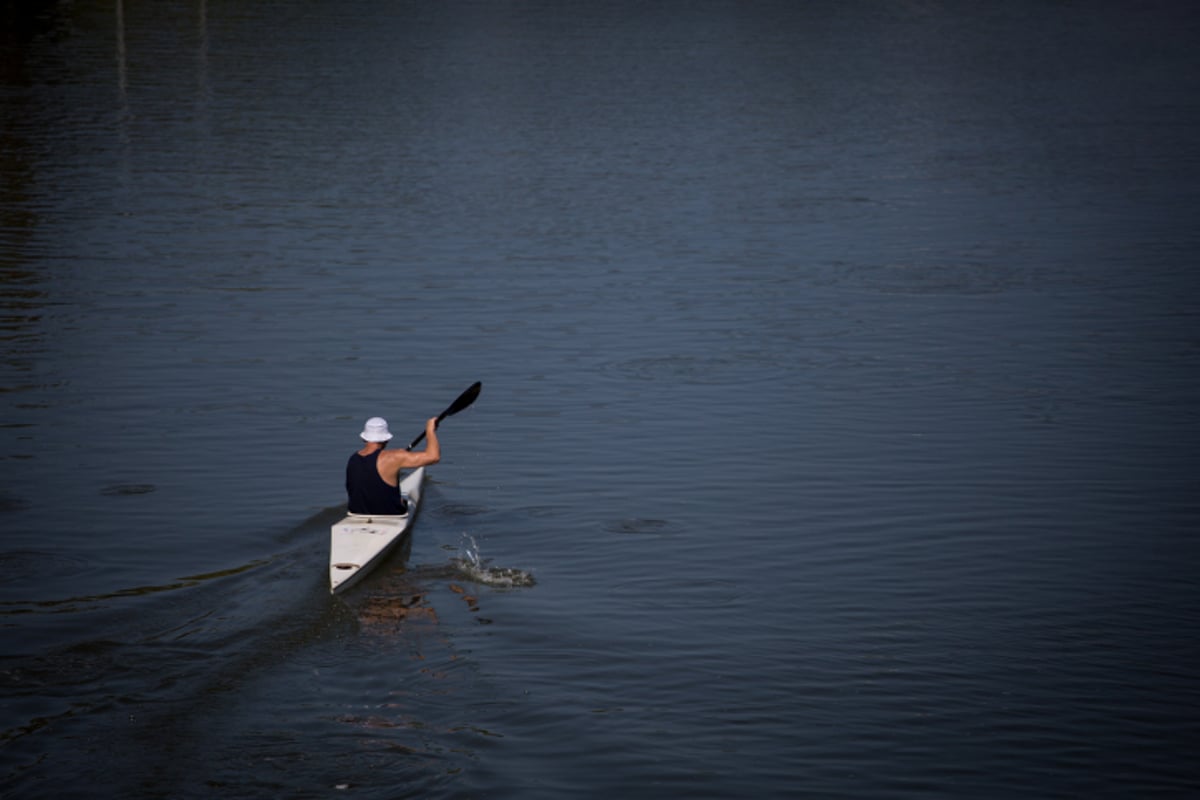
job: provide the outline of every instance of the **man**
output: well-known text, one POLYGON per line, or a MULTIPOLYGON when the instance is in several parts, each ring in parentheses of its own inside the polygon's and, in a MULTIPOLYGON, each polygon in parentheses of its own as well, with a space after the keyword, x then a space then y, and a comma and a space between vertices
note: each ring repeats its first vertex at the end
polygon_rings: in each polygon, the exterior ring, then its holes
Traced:
POLYGON ((350 456, 346 469, 346 485, 349 512, 357 514, 396 515, 407 513, 407 504, 399 490, 399 475, 402 470, 435 464, 440 461, 440 445, 436 434, 437 418, 429 418, 425 428, 427 446, 423 452, 385 450, 387 442, 392 439, 386 420, 378 416, 368 419, 360 436, 365 442, 363 448, 350 456))

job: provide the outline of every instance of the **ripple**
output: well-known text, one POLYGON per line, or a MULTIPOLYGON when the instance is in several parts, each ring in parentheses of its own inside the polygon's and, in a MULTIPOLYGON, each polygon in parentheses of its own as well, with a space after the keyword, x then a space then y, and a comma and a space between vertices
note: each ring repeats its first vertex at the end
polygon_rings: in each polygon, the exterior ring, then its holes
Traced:
POLYGON ((989 261, 974 261, 966 259, 958 262, 944 263, 894 263, 878 265, 843 266, 835 280, 838 284, 889 294, 932 295, 980 295, 1001 293, 1028 286, 1030 282, 1029 276, 1021 272, 1006 268, 989 261))
POLYGON ((115 484, 101 488, 101 494, 107 496, 132 496, 152 493, 156 490, 156 486, 152 484, 115 484))
POLYGON ((448 503, 437 507, 437 515, 445 517, 462 517, 477 516, 489 513, 490 509, 486 507, 473 505, 462 503, 448 503))
POLYGON ((721 356, 697 356, 675 355, 637 358, 609 363, 602 367, 605 371, 630 379, 645 381, 667 380, 679 383, 698 385, 742 384, 756 382, 764 382, 773 378, 773 374, 765 368, 774 365, 774 361, 759 354, 746 353, 721 356))
POLYGON ((612 533, 631 535, 645 535, 671 533, 678 532, 679 528, 668 520, 640 518, 629 518, 611 521, 604 526, 605 530, 612 533))
POLYGON ((709 609, 733 606, 743 600, 744 592, 736 582, 720 579, 698 579, 690 580, 685 577, 668 579, 648 577, 613 584, 610 593, 616 595, 632 595, 653 599, 654 607, 667 609, 684 608, 695 608, 699 603, 709 609))
POLYGON ((23 510, 29 508, 30 504, 27 499, 4 492, 0 492, 0 512, 7 512, 23 510))
POLYGON ((39 570, 52 569, 58 574, 62 570, 77 570, 81 571, 86 568, 88 562, 84 559, 64 554, 44 551, 24 550, 0 552, 0 575, 6 576, 15 572, 23 572, 30 568, 35 567, 39 570))
MULTIPOLYGON (((29 550, 0 552, 0 581, 6 584, 27 580, 32 576, 52 574, 59 578, 65 578, 86 572, 88 562, 84 559, 60 553, 29 550)), ((24 607, 27 603, 3 603, 9 610, 1 613, 16 613, 17 606, 24 607)))
POLYGON ((542 506, 529 506, 516 509, 516 513, 528 516, 534 518, 548 518, 566 515, 571 512, 559 506, 544 505, 542 506))

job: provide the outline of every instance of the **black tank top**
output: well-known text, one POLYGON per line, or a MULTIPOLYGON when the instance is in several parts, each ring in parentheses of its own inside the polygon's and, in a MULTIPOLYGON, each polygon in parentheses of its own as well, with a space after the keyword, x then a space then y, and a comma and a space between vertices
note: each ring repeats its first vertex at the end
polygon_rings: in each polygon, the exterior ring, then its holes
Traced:
POLYGON ((396 515, 407 513, 407 505, 398 488, 387 484, 379 475, 376 464, 380 450, 365 457, 356 452, 350 456, 346 469, 346 488, 348 499, 348 509, 350 513, 361 514, 396 515))

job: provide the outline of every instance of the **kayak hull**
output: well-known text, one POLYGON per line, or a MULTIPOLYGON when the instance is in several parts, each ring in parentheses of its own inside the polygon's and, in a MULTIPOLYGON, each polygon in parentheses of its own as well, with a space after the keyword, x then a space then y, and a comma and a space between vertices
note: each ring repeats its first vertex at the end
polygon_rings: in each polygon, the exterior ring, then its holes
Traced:
POLYGON ((374 515, 348 514, 331 528, 331 537, 329 567, 330 590, 332 594, 341 593, 367 576, 404 538, 411 529, 419 509, 422 492, 425 468, 421 467, 404 477, 399 488, 408 501, 408 512, 403 515, 374 515))

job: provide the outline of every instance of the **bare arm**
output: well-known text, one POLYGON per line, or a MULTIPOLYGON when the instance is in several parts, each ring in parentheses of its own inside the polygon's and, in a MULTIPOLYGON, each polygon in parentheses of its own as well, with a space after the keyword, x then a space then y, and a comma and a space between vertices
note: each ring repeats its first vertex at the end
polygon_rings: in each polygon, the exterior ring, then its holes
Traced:
POLYGON ((382 476, 390 483, 396 483, 400 470, 413 469, 438 463, 440 459, 440 445, 436 432, 437 418, 431 418, 427 421, 425 430, 427 442, 425 451, 415 451, 401 450, 397 451, 387 450, 382 451, 378 458, 378 462, 382 476))
POLYGON ((415 466, 423 466, 435 464, 440 461, 440 444, 436 432, 438 421, 436 417, 427 420, 425 431, 427 443, 425 450, 421 453, 413 453, 409 451, 409 456, 417 456, 421 462, 415 466))

